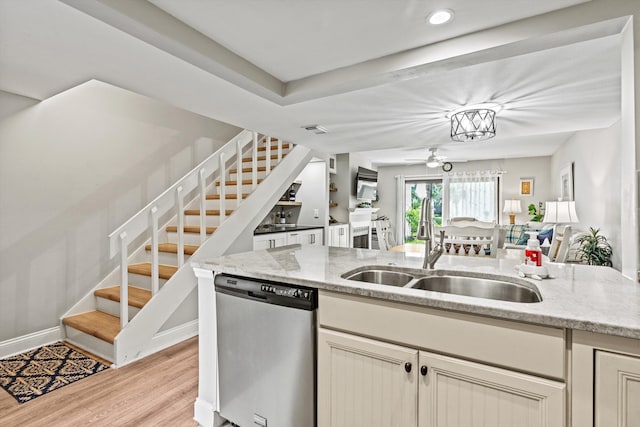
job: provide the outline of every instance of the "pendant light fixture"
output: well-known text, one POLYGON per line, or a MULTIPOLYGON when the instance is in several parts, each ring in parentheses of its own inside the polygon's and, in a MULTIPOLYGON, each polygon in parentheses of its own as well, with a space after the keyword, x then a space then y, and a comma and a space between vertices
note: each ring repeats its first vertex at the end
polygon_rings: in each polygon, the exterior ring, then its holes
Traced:
POLYGON ((488 104, 480 104, 473 106, 464 107, 453 111, 448 115, 451 121, 451 139, 458 142, 475 141, 479 141, 489 139, 496 135, 496 113, 500 108, 499 104, 488 104))

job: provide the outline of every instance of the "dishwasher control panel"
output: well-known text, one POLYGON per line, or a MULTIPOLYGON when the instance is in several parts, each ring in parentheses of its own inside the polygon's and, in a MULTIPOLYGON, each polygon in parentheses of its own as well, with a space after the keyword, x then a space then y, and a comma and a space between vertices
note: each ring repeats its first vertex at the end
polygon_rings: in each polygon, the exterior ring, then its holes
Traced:
POLYGON ((298 289, 285 286, 281 286, 268 284, 261 284, 261 292, 269 293, 280 296, 307 300, 311 300, 311 291, 302 289, 298 289))

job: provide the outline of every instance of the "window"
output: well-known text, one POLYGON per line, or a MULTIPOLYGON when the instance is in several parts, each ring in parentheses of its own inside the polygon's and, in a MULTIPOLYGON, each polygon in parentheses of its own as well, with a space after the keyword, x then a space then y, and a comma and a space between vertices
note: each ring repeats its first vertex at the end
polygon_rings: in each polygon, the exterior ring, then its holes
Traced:
POLYGON ((447 207, 446 216, 447 219, 455 217, 472 217, 481 221, 493 221, 498 222, 498 192, 499 178, 496 176, 487 176, 469 175, 471 176, 454 177, 448 178, 445 183, 446 191, 445 199, 447 207))
POLYGON ((438 179, 413 179, 405 181, 404 202, 404 212, 405 220, 403 237, 405 242, 416 242, 416 235, 421 212, 422 201, 425 197, 429 197, 433 199, 433 219, 434 225, 438 226, 442 225, 442 180, 438 179))

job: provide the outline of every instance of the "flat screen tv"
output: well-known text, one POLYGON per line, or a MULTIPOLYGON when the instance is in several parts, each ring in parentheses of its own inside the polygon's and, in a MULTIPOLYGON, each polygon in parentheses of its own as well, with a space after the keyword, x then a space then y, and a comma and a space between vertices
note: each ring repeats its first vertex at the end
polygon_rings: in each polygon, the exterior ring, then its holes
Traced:
POLYGON ((371 201, 377 199, 377 172, 365 168, 359 167, 356 177, 356 199, 360 201, 371 201))

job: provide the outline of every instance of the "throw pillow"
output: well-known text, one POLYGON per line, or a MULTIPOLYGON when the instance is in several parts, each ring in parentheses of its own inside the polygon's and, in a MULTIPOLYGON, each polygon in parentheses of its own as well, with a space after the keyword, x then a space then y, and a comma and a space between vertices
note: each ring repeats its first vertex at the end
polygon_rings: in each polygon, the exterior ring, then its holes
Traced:
POLYGON ((526 227, 525 225, 510 225, 506 231, 505 239, 505 243, 509 243, 516 244, 521 238, 524 234, 526 227))
POLYGON ((528 229, 525 229, 525 231, 520 238, 516 243, 516 245, 527 245, 530 235, 528 234, 527 233, 528 229))
POLYGON ((548 238, 550 243, 552 241, 553 235, 553 228, 549 228, 541 231, 538 233, 537 237, 541 245, 543 244, 545 239, 548 238))

